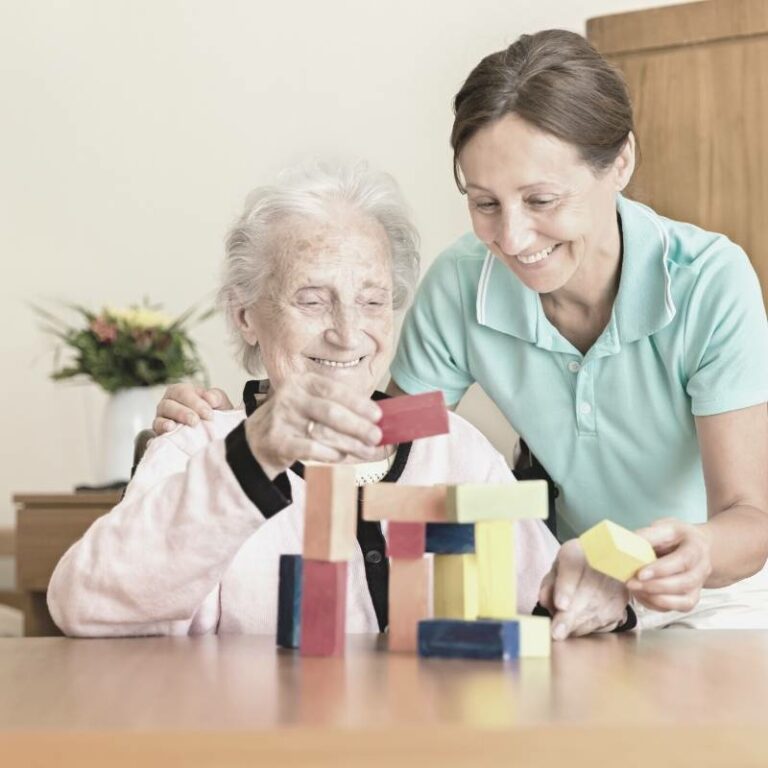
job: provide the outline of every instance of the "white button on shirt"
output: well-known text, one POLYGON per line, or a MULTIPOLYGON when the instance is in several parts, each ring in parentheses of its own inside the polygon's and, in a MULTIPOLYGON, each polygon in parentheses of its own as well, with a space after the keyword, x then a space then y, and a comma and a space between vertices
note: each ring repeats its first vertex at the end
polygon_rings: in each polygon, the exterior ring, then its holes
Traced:
POLYGON ((584 415, 589 415, 592 411, 592 407, 590 403, 586 402, 582 402, 579 407, 580 413, 584 415))
POLYGON ((576 361, 572 361, 568 363, 568 370, 573 373, 578 373, 581 368, 581 365, 576 361))

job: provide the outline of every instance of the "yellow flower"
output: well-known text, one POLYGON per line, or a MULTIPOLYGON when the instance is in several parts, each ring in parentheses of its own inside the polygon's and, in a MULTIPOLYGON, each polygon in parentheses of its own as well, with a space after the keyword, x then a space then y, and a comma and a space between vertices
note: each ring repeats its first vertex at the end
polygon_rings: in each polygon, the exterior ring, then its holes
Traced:
POLYGON ((127 309, 110 307, 105 307, 105 313, 127 327, 137 329, 166 328, 170 326, 173 322, 173 318, 165 313, 145 307, 132 307, 127 309))

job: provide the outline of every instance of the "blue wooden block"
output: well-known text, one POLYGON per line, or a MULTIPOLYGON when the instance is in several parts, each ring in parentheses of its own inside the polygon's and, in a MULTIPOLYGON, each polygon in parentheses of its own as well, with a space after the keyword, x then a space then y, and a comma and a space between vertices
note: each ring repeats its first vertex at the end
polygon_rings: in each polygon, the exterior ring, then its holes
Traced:
POLYGON ((466 554, 475 552, 475 527, 473 523, 466 524, 454 523, 426 523, 426 538, 425 551, 440 554, 466 554))
POLYGON ((519 657, 519 625, 517 621, 491 621, 485 620, 473 621, 436 619, 420 621, 418 625, 418 651, 420 656, 427 657, 510 660, 519 657))
POLYGON ((286 648, 299 648, 300 643, 302 578, 303 566, 302 555, 280 555, 277 630, 277 645, 286 648))

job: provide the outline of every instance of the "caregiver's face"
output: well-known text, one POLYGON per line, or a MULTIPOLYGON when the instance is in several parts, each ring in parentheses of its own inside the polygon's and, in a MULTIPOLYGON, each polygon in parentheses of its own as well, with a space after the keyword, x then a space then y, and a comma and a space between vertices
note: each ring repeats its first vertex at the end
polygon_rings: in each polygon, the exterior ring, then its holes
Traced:
MULTIPOLYGON (((597 175, 580 157, 575 147, 539 130, 516 115, 509 114, 482 128, 468 141, 458 158, 465 181, 471 218, 476 235, 528 287, 540 293, 550 293, 566 285, 588 261, 612 249, 618 254, 618 241, 616 237, 616 194, 627 182, 632 169, 623 153, 611 167, 597 175)), ((629 142, 627 153, 633 149, 629 142)))
POLYGON ((392 263, 386 234, 379 223, 354 212, 338 209, 323 221, 295 217, 282 223, 274 233, 271 270, 260 299, 241 315, 241 331, 247 343, 259 343, 263 362, 273 387, 279 387, 288 375, 311 371, 337 380, 365 395, 371 394, 387 369, 393 353, 392 263))

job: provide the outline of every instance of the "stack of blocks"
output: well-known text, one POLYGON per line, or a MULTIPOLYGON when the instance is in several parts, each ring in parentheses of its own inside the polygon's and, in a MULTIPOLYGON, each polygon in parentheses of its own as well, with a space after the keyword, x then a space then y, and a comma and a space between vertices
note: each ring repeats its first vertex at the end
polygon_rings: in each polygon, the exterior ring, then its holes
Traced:
MULTIPOLYGON (((365 487, 363 498, 363 518, 372 521, 388 521, 388 554, 390 558, 389 608, 389 648, 393 651, 418 651, 421 656, 504 659, 550 655, 550 631, 548 618, 517 615, 516 582, 515 521, 524 518, 546 518, 548 499, 546 481, 523 481, 504 485, 410 486, 382 483, 365 487)), ((277 645, 301 649, 302 655, 341 655, 344 649, 347 573, 347 563, 356 552, 357 493, 353 466, 314 465, 306 468, 307 497, 303 556, 283 555, 280 562, 277 645)), ((392 444, 448 432, 448 418, 441 392, 382 400, 382 444, 392 444)))
POLYGON ((546 481, 524 481, 510 484, 417 487, 383 484, 369 486, 364 489, 363 516, 366 520, 389 521, 390 588, 389 593, 389 649, 395 651, 417 651, 423 656, 506 659, 528 656, 548 656, 550 652, 549 618, 517 615, 515 521, 524 518, 546 518, 548 501, 546 481), (433 554, 433 618, 429 609, 430 562, 424 555, 433 554))
POLYGON ((325 656, 342 655, 344 651, 348 561, 356 554, 357 496, 354 469, 351 465, 312 465, 305 468, 307 488, 303 556, 285 555, 281 556, 278 604, 278 645, 288 648, 300 648, 302 655, 325 656))

